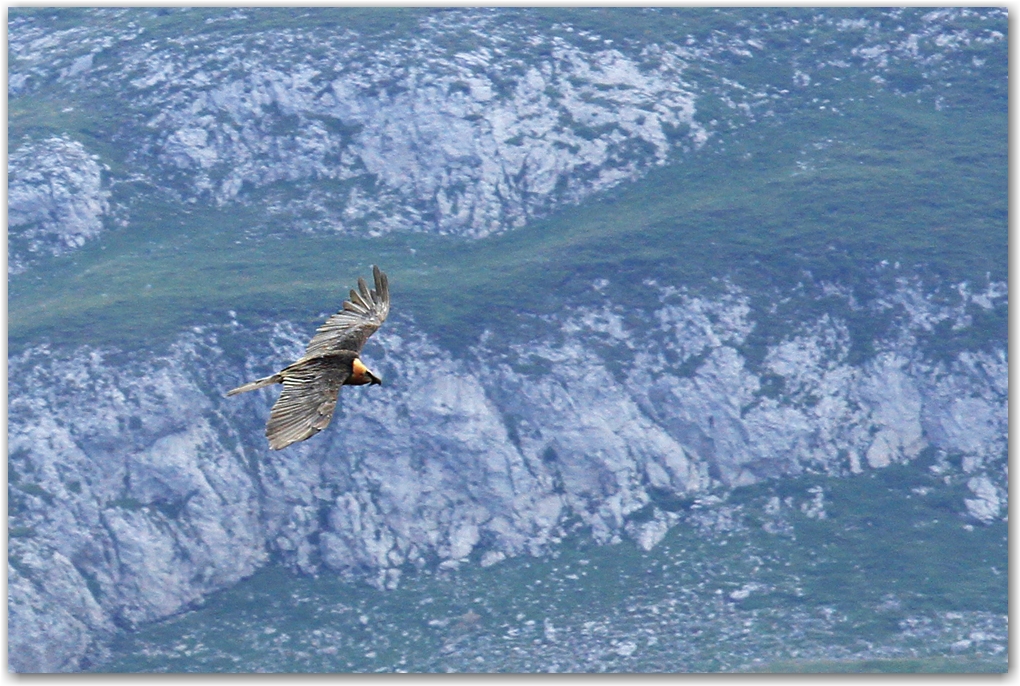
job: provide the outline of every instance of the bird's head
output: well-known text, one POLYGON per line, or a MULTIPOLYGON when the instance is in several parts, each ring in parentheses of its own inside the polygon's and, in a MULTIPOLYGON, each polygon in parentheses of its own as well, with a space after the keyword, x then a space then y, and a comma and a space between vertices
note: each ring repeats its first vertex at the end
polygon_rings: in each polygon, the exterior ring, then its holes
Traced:
POLYGON ((359 358, 354 358, 352 366, 352 373, 347 383, 351 385, 361 385, 366 384, 377 385, 381 385, 382 381, 380 377, 367 368, 359 358))

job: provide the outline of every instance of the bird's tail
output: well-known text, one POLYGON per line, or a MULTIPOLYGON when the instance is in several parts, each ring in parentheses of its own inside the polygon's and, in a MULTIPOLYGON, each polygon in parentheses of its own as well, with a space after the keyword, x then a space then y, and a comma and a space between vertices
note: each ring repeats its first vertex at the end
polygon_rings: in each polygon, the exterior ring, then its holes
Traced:
POLYGON ((228 391, 225 395, 230 396, 254 390, 270 385, 283 382, 283 376, 280 372, 275 374, 253 381, 228 391))

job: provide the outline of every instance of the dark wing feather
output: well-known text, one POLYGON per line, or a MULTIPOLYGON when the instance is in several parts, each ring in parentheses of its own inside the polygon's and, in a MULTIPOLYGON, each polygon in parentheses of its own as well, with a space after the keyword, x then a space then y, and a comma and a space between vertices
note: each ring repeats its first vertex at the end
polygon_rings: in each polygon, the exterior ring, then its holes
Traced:
POLYGON ((317 329, 306 350, 305 357, 312 357, 344 350, 360 352, 365 342, 384 322, 389 312, 390 302, 387 277, 378 267, 373 266, 375 288, 370 290, 362 277, 358 281, 359 290, 350 290, 350 300, 344 301, 342 309, 331 317, 317 329))
POLYGON ((333 415, 341 386, 350 373, 339 359, 326 357, 301 360, 282 371, 284 390, 272 409, 265 433, 272 449, 279 450, 295 442, 305 440, 328 426, 333 415))

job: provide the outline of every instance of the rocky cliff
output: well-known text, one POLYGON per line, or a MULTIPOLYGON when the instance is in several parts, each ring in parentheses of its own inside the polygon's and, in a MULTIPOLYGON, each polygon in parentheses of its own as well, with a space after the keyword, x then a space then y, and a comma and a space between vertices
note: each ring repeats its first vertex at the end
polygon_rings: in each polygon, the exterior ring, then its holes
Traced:
MULTIPOLYGON (((24 101, 58 92, 66 105, 51 115, 57 128, 78 128, 83 109, 106 112, 109 118, 86 131, 111 159, 110 185, 146 183, 190 203, 250 204, 266 211, 287 229, 369 233, 419 231, 479 237, 508 230, 564 204, 572 204, 697 149, 710 138, 807 105, 838 116, 848 97, 832 87, 853 79, 869 79, 894 91, 952 94, 949 82, 996 81, 980 49, 1004 42, 999 14, 965 9, 877 13, 866 18, 807 12, 798 17, 767 13, 720 24, 725 30, 681 32, 654 40, 646 36, 669 22, 654 9, 626 19, 648 27, 644 34, 614 38, 525 11, 463 10, 425 14, 403 30, 372 32, 351 21, 314 10, 285 22, 273 12, 105 9, 82 14, 70 27, 41 13, 11 19, 9 94, 24 101)), ((12 164, 31 157, 32 133, 19 137, 21 117, 15 115, 12 164)), ((102 206, 89 200, 88 219, 70 225, 64 233, 87 238, 102 206)), ((12 173, 11 200, 32 195, 12 173)), ((91 198, 96 171, 86 165, 81 172, 86 184, 91 198)))
POLYGON ((10 235, 8 267, 10 274, 23 273, 41 255, 58 255, 70 252, 99 235, 103 228, 103 216, 109 209, 107 199, 111 193, 103 187, 98 155, 89 155, 81 143, 65 137, 52 137, 38 142, 30 141, 19 147, 9 158, 8 221, 10 235))
POLYGON ((578 527, 606 544, 630 535, 646 548, 657 544, 686 504, 764 479, 812 470, 847 475, 927 455, 946 480, 965 481, 974 496, 956 504, 959 512, 984 522, 1003 517, 1006 502, 1007 366, 1004 349, 961 353, 946 364, 919 355, 916 337, 942 321, 956 321, 973 308, 1002 306, 1004 284, 974 295, 964 290, 955 309, 933 307, 907 283, 874 306, 895 308, 900 325, 871 360, 850 365, 847 324, 830 314, 804 324, 753 365, 741 349, 761 316, 738 289, 711 299, 657 284, 645 284, 660 302, 645 312, 626 311, 607 298, 603 307, 568 311, 538 339, 525 342, 485 335, 465 354, 451 355, 408 319, 398 317, 375 337, 365 353, 387 381, 383 387, 344 390, 341 411, 328 431, 280 453, 269 453, 261 432, 275 392, 225 399, 223 390, 297 357, 308 333, 284 321, 252 332, 228 321, 188 333, 157 357, 87 348, 61 352, 37 346, 10 360, 10 627, 12 666, 21 671, 67 670, 101 655, 101 639, 115 629, 163 617, 249 574, 274 556, 307 573, 340 572, 391 588, 413 567, 495 563, 507 556, 542 553, 578 527))

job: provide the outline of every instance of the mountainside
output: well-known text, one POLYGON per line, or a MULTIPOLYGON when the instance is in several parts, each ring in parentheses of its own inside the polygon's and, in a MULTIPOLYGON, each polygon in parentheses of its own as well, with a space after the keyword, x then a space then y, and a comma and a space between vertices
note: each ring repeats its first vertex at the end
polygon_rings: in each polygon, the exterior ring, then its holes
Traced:
MULTIPOLYGON (((952 81, 989 82, 981 88, 997 88, 995 55, 1005 39, 999 15, 960 9, 928 12, 734 13, 653 10, 625 12, 617 23, 603 12, 482 11, 339 13, 323 10, 230 11, 109 10, 13 13, 10 26, 11 149, 45 131, 74 135, 109 167, 109 186, 123 185, 127 207, 140 192, 160 190, 183 202, 255 204, 279 230, 319 229, 373 235, 397 230, 481 236, 510 229, 557 206, 574 203, 706 144, 707 138, 809 105, 837 117, 859 95, 841 82, 869 82, 932 99, 939 109, 974 86, 952 81), (636 34, 613 38, 582 28, 587 22, 636 34)), ((64 165, 95 176, 87 161, 68 160, 64 165)), ((35 144, 60 150, 60 141, 45 138, 35 144)), ((105 210, 95 203, 88 211, 95 221, 105 210)), ((31 215, 15 223, 33 225, 31 215)))
POLYGON ((233 10, 197 9, 12 10, 9 14, 9 650, 15 671, 73 671, 104 664, 113 634, 172 615, 276 561, 307 574, 337 574, 392 590, 415 571, 493 565, 520 555, 548 555, 572 535, 651 550, 679 525, 713 536, 705 517, 726 517, 729 494, 765 481, 809 474, 847 477, 907 464, 937 477, 963 527, 1002 525, 1007 506, 1006 19, 997 10, 449 10, 233 10), (393 316, 364 349, 384 386, 344 390, 332 427, 308 441, 271 455, 262 434, 275 389, 227 399, 223 391, 296 360, 314 329, 372 262, 384 267, 393 283, 393 316))
MULTIPOLYGON (((521 553, 544 554, 578 527, 605 544, 628 536, 647 549, 655 545, 695 501, 764 479, 814 472, 851 475, 924 456, 947 483, 967 487, 954 509, 984 523, 1005 516, 1007 364, 1003 353, 964 353, 947 366, 918 359, 911 327, 865 365, 847 365, 847 330, 826 315, 766 353, 761 372, 751 372, 741 349, 756 317, 738 292, 712 301, 663 291, 661 304, 640 318, 656 326, 632 330, 612 305, 570 313, 544 337, 524 345, 488 338, 466 354, 452 357, 407 320, 391 322, 366 352, 387 381, 383 388, 343 393, 342 413, 331 430, 290 450, 268 455, 261 429, 276 394, 266 391, 240 402, 219 397, 223 390, 296 358, 306 338, 287 322, 248 332, 228 325, 187 335, 155 360, 90 348, 61 356, 44 347, 11 359, 11 625, 35 630, 11 635, 12 655, 46 658, 67 642, 44 627, 56 619, 81 649, 89 636, 159 618, 255 571, 271 554, 303 571, 365 575, 373 584, 393 588, 406 570, 475 560, 485 566, 521 553), (61 568, 63 581, 32 588, 61 568)), ((954 315, 917 308, 917 292, 904 288, 897 304, 907 319, 924 322, 954 315)), ((992 305, 1002 294, 977 294, 992 305)))

